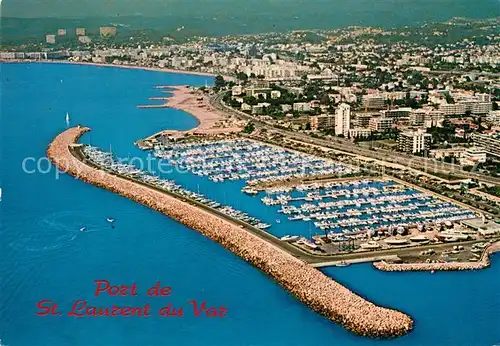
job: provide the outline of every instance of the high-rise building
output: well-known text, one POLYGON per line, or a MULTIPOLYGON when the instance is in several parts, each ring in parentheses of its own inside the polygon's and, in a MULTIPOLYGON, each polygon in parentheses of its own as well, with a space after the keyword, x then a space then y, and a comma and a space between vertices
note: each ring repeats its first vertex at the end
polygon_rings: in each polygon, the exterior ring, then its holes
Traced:
POLYGON ((420 129, 416 131, 403 132, 399 134, 398 139, 398 150, 409 153, 419 153, 430 149, 432 139, 432 135, 427 133, 420 129))
POLYGON ((115 27, 100 27, 100 36, 102 37, 111 36, 115 36, 117 33, 117 28, 115 27))
POLYGON ((351 107, 347 104, 343 103, 338 106, 338 107, 335 112, 335 134, 338 135, 342 134, 344 137, 348 137, 349 134, 350 124, 351 107))
POLYGON ((52 34, 48 34, 50 35, 46 35, 46 43, 53 44, 57 43, 56 42, 56 36, 52 34))
POLYGON ((85 36, 86 32, 85 28, 76 28, 76 35, 79 36, 85 36))

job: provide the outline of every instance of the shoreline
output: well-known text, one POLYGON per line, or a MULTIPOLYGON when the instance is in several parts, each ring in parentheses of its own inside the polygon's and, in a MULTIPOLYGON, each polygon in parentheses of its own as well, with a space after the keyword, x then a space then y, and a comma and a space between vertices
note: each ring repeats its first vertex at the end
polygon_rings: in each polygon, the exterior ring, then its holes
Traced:
MULTIPOLYGON (((240 132, 242 127, 232 123, 230 117, 224 113, 211 106, 206 94, 200 94, 188 87, 184 86, 156 86, 157 89, 166 89, 171 95, 164 97, 160 97, 166 101, 162 104, 152 105, 138 105, 139 108, 170 108, 179 110, 187 113, 196 118, 198 122, 197 126, 188 130, 162 130, 141 140, 143 141, 150 141, 160 136, 165 135, 176 137, 181 137, 188 134, 203 135, 227 134, 240 132)), ((155 99, 161 99, 158 97, 155 99)))
POLYGON ((50 144, 47 150, 47 157, 61 170, 87 183, 103 188, 160 212, 213 240, 262 271, 278 283, 291 294, 314 311, 339 324, 348 330, 362 336, 378 338, 390 338, 405 335, 413 329, 413 320, 407 315, 399 311, 378 306, 351 291, 304 262, 246 230, 215 215, 174 197, 137 183, 89 166, 73 155, 71 149, 82 135, 91 129, 78 127, 68 129, 57 136, 50 144))
MULTIPOLYGON (((49 63, 58 64, 67 64, 87 66, 106 67, 112 67, 128 69, 144 70, 145 71, 159 72, 177 74, 184 74, 201 76, 212 77, 216 77, 216 74, 206 72, 192 71, 180 70, 169 68, 152 67, 132 65, 122 65, 107 63, 81 62, 77 61, 57 60, 48 60, 18 59, 0 59, 0 63, 12 64, 21 63, 40 63, 51 64, 49 63)), ((235 77, 226 76, 222 76, 228 80, 233 80, 235 77)))
POLYGON ((482 254, 481 259, 476 262, 457 262, 435 263, 389 263, 382 261, 373 263, 374 267, 379 270, 389 272, 418 271, 453 271, 476 270, 484 269, 490 266, 490 256, 497 252, 500 252, 500 240, 489 245, 482 254))

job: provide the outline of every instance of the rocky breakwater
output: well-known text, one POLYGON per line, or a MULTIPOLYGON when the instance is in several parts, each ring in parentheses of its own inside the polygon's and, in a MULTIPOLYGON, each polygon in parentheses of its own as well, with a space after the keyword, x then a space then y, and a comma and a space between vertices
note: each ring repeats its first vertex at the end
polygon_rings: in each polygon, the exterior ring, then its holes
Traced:
POLYGON ((413 320, 408 316, 398 311, 378 306, 355 294, 314 268, 264 240, 229 221, 159 191, 152 189, 137 182, 116 176, 89 166, 75 157, 69 148, 89 128, 71 128, 57 136, 50 145, 47 152, 49 159, 61 170, 85 182, 107 189, 158 211, 188 226, 220 244, 267 274, 298 299, 315 311, 353 332, 362 336, 383 338, 397 337, 407 333, 413 328, 413 320))
POLYGON ((500 241, 497 241, 486 248, 478 262, 457 262, 435 263, 388 263, 384 261, 376 262, 372 265, 376 268, 383 271, 391 272, 414 271, 450 271, 473 270, 483 269, 489 266, 490 262, 489 258, 491 254, 500 251, 500 241))

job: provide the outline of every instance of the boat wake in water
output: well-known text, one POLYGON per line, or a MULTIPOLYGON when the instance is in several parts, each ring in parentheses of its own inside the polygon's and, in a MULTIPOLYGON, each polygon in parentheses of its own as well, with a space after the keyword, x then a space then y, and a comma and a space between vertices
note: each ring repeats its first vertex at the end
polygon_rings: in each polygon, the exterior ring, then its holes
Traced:
POLYGON ((54 251, 64 248, 71 248, 71 243, 79 237, 89 233, 104 231, 109 231, 109 225, 101 220, 95 220, 89 216, 83 213, 73 212, 59 212, 48 215, 38 221, 34 227, 37 230, 28 234, 20 232, 16 240, 9 244, 13 249, 37 253, 38 252, 54 251))

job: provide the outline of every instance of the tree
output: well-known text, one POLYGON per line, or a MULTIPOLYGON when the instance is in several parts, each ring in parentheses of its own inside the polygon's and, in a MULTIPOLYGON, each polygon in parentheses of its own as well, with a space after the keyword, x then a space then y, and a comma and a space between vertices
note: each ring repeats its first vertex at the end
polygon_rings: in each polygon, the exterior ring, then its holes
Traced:
POLYGON ((498 103, 494 101, 492 104, 492 110, 496 111, 497 109, 498 111, 499 107, 498 103))
POLYGON ((245 133, 251 134, 255 129, 255 125, 251 122, 247 123, 247 124, 243 130, 244 134, 245 133))
POLYGON ((248 80, 248 76, 244 73, 243 72, 239 72, 236 77, 237 79, 242 81, 246 81, 248 80))
POLYGON ((214 86, 220 89, 226 85, 226 83, 224 79, 221 75, 218 75, 215 77, 214 86))

